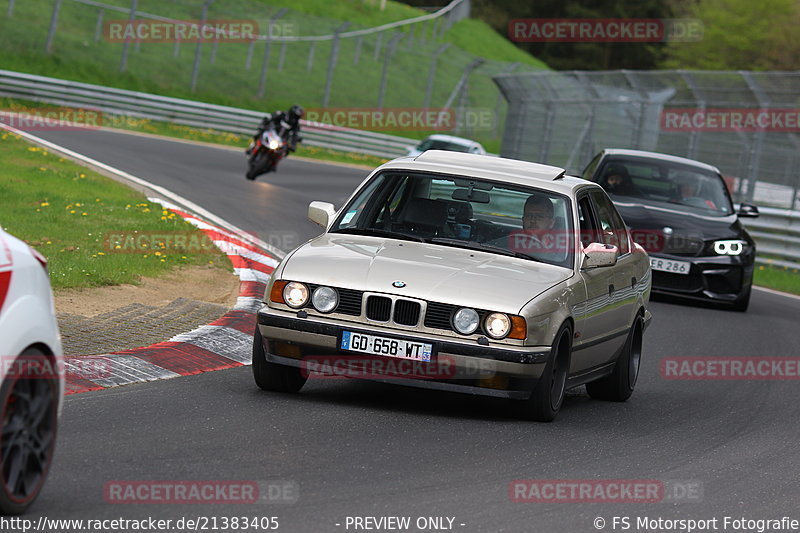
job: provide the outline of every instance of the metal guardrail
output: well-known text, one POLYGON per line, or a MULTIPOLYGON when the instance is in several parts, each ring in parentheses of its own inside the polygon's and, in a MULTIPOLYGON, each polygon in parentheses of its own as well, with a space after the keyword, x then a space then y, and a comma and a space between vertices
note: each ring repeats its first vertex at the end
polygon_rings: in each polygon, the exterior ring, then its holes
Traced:
MULTIPOLYGON (((4 96, 57 105, 95 110, 108 114, 164 121, 200 128, 207 128, 241 134, 253 134, 266 112, 243 109, 71 81, 4 70, 0 70, 0 96, 4 96)), ((416 143, 415 139, 302 121, 302 132, 303 142, 308 145, 392 159, 407 154, 407 147, 416 143)))
POLYGON ((743 218, 742 221, 750 234, 756 241, 757 251, 759 255, 756 262, 794 269, 800 269, 800 211, 792 211, 774 208, 762 207, 758 219, 743 218))

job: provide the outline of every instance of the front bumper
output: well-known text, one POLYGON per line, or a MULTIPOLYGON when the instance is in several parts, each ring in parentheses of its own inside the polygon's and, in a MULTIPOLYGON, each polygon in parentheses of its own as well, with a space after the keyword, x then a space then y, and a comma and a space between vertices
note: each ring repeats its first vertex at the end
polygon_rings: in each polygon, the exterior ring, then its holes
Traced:
POLYGON ((691 264, 689 274, 680 274, 653 270, 652 292, 657 293, 675 295, 687 298, 726 303, 733 303, 738 299, 745 296, 750 289, 754 266, 753 256, 714 256, 692 257, 664 254, 659 253, 650 257, 686 262, 691 264))
POLYGON ((461 342, 450 338, 359 323, 344 323, 333 319, 318 317, 299 317, 297 312, 285 311, 263 306, 258 313, 258 326, 264 341, 267 360, 274 363, 303 368, 307 370, 323 368, 331 370, 331 360, 340 366, 338 374, 347 377, 391 382, 410 386, 517 399, 527 399, 542 373, 550 354, 550 347, 485 346, 473 341, 461 342), (385 356, 374 356, 339 349, 342 330, 433 344, 433 354, 429 363, 385 356))

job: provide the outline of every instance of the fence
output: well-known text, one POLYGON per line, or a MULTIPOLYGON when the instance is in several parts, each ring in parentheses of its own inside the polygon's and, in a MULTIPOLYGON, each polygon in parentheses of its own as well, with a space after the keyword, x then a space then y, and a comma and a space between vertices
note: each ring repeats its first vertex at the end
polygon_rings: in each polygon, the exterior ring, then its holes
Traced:
MULTIPOLYGON (((263 116, 263 112, 242 109, 100 86, 0 70, 0 96, 8 97, 71 107, 79 107, 98 110, 103 113, 166 121, 190 126, 244 134, 253 134, 263 116)), ((407 146, 413 144, 413 140, 407 138, 311 123, 303 121, 303 142, 310 145, 389 158, 405 155, 407 146)))
MULTIPOLYGON (((391 108, 453 108, 457 119, 452 133, 488 139, 499 138, 506 106, 491 78, 505 72, 532 70, 540 66, 484 60, 445 41, 445 33, 455 23, 469 16, 470 0, 456 0, 434 13, 422 15, 405 5, 412 18, 369 28, 309 15, 251 0, 29 0, 18 2, 9 1, 9 9, 0 14, 0 49, 50 65, 67 65, 85 73, 83 80, 252 109, 300 103, 306 107, 391 108), (224 38, 207 42, 110 42, 106 25, 113 19, 127 21, 173 21, 254 20, 260 30, 256 38, 246 42, 226 42, 224 38), (493 119, 489 125, 470 122, 470 110, 490 111, 493 119)), ((67 68, 48 74, 70 79, 67 68)), ((12 69, 27 70, 24 61, 12 69)))
POLYGON ((734 200, 754 202, 762 208, 762 218, 745 221, 758 241, 760 254, 776 257, 775 263, 800 269, 800 235, 797 210, 800 206, 798 165, 800 161, 800 72, 719 72, 666 70, 662 71, 592 71, 540 72, 500 75, 495 80, 509 104, 501 152, 503 156, 557 165, 579 174, 594 154, 607 147, 639 149, 673 154, 703 161, 716 166, 734 183, 734 200))

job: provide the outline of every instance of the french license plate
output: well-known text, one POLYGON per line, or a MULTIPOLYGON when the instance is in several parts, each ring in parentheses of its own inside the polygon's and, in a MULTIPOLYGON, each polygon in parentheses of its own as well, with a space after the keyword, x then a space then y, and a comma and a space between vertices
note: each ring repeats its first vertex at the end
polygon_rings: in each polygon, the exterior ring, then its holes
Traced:
POLYGON ((689 274, 691 263, 682 261, 677 261, 663 258, 651 257, 650 260, 652 270, 681 274, 689 274))
POLYGON ((343 330, 340 349, 370 354, 409 359, 430 362, 433 346, 429 343, 414 342, 401 339, 389 338, 358 333, 343 330))

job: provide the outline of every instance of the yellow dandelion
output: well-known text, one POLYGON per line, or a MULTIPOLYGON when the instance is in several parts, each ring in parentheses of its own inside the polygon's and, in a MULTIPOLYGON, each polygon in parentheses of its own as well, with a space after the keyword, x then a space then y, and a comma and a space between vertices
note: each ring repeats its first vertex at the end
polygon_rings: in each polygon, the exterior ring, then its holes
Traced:
POLYGON ((48 202, 44 201, 46 202, 41 202, 40 205, 42 207, 46 207, 50 205, 49 202, 48 202))
POLYGON ((86 176, 85 174, 81 173, 79 175, 80 178, 85 178, 86 176))
POLYGON ((82 216, 87 216, 87 214, 88 213, 84 212, 83 211, 82 216))
POLYGON ((103 252, 98 252, 98 255, 103 256, 106 254, 103 252))
POLYGON ((161 258, 163 259, 160 259, 160 262, 165 262, 165 259, 161 258))
POLYGON ((144 254, 143 257, 144 258, 148 258, 148 254, 144 254))
POLYGON ((41 171, 45 171, 48 169, 45 167, 39 167, 39 170, 41 171))
POLYGON ((121 244, 120 246, 119 244, 115 246, 115 249, 121 249, 121 244))
POLYGON ((70 210, 69 213, 71 214, 75 214, 76 211, 74 210, 70 210))

